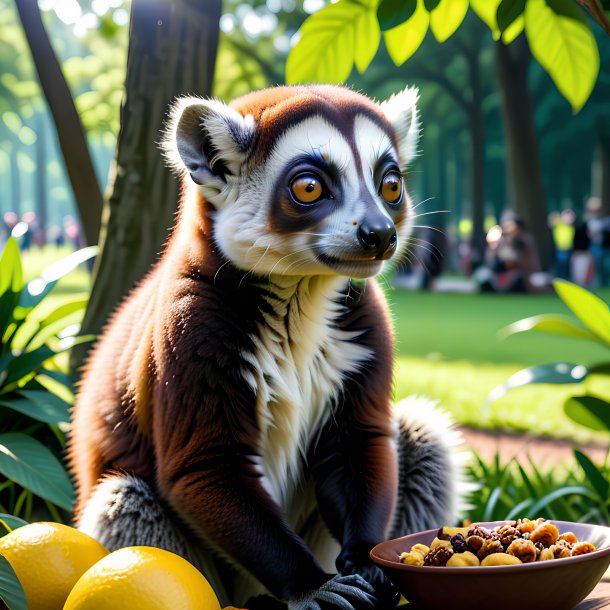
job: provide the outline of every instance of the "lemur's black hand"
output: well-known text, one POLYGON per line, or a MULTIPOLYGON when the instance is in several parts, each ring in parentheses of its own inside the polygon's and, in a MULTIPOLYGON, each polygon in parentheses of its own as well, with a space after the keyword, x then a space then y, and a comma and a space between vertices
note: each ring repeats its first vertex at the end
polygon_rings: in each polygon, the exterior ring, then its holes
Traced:
POLYGON ((362 577, 366 582, 372 586, 374 590, 378 608, 388 609, 396 606, 400 599, 400 592, 376 565, 369 563, 364 564, 359 562, 358 563, 348 560, 343 563, 340 569, 341 574, 347 575, 356 574, 362 577))
POLYGON ((324 584, 318 589, 297 600, 293 600, 288 603, 288 610, 373 610, 377 607, 377 601, 373 587, 357 574, 343 576, 339 574, 324 584))

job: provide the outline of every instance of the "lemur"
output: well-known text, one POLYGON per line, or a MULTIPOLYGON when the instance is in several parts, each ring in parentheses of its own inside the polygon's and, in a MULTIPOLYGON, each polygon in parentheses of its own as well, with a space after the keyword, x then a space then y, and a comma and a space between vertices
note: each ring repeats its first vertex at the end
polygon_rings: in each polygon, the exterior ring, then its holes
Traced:
POLYGON ((372 546, 388 537, 449 523, 454 519, 456 463, 451 453, 452 433, 443 419, 421 399, 392 408, 393 333, 385 296, 373 277, 405 249, 413 223, 413 205, 405 184, 405 169, 414 155, 419 131, 416 90, 408 88, 380 104, 345 87, 319 85, 278 87, 251 93, 229 103, 186 96, 174 103, 162 143, 168 160, 184 184, 176 225, 158 263, 114 313, 86 364, 74 409, 68 453, 77 488, 76 525, 111 549, 132 545, 151 545, 177 552, 194 562, 212 583, 222 604, 257 606, 271 608, 277 599, 293 610, 389 608, 396 603, 396 591, 368 556, 372 546))

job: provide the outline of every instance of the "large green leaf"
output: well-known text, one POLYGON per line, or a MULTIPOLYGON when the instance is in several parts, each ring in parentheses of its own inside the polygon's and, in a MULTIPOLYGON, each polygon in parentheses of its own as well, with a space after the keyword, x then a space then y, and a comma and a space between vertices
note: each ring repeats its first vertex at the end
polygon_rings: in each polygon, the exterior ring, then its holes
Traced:
POLYGON ((610 405, 607 401, 594 396, 586 395, 570 397, 566 400, 563 407, 566 415, 575 422, 590 429, 598 431, 610 431, 610 405))
POLYGON ((510 377, 507 381, 493 389, 488 395, 484 404, 484 408, 488 407, 494 402, 498 400, 508 392, 516 388, 531 384, 573 384, 582 382, 588 376, 588 371, 585 366, 564 362, 558 362, 550 364, 533 366, 519 371, 510 377))
POLYGON ((610 484, 603 474, 587 456, 577 449, 574 449, 574 455, 577 461, 585 473, 587 479, 603 504, 607 504, 610 486, 610 484))
POLYGON ((356 60, 359 71, 364 70, 374 55, 380 40, 380 32, 376 14, 377 0, 342 0, 326 7, 307 18, 300 30, 300 39, 290 52, 286 66, 286 82, 291 83, 316 82, 344 82, 349 75, 356 60))
POLYGON ((601 299, 584 288, 576 284, 563 280, 554 280, 553 285, 557 293, 562 300, 578 318, 578 319, 594 333, 610 348, 610 313, 609 306, 601 299))
POLYGON ((587 100, 595 84, 599 70, 599 53, 595 39, 582 12, 573 0, 527 0, 525 14, 525 29, 531 51, 536 59, 549 74, 560 92, 570 103, 574 112, 580 110, 587 100))
POLYGON ((523 15, 525 8, 526 0, 501 0, 496 12, 497 24, 501 33, 505 32, 517 19, 523 15))
POLYGON ((447 40, 458 28, 463 21, 467 12, 469 4, 469 0, 442 0, 439 4, 430 14, 430 28, 437 41, 441 43, 447 40))
POLYGON ((0 555, 0 599, 6 606, 10 610, 28 610, 28 606, 23 588, 15 572, 9 562, 4 556, 0 555))
POLYGON ((9 325, 14 316, 14 311, 19 301, 23 286, 23 271, 20 252, 16 240, 12 237, 8 239, 0 258, 0 353, 1 351, 3 339, 9 325))
POLYGON ((599 342, 603 343, 597 335, 577 325, 568 317, 554 314, 542 314, 520 320, 505 327, 498 332, 499 338, 504 339, 511 335, 523 332, 536 331, 565 336, 599 342))
MULTIPOLYGON (((24 526, 29 524, 28 522, 15 516, 3 513, 0 513, 0 527, 7 533, 24 526)), ((3 534, 0 534, 0 538, 3 534)))
POLYGON ((6 370, 7 374, 0 388, 0 394, 8 389, 8 387, 27 377, 31 376, 38 371, 46 360, 56 355, 56 352, 47 346, 43 345, 35 350, 21 354, 15 357, 9 362, 6 370))
POLYGON ((418 0, 416 9, 414 13, 406 22, 399 26, 384 32, 384 39, 387 50, 394 64, 398 66, 402 64, 414 54, 421 44, 428 30, 430 19, 430 14, 425 8, 423 0, 418 0))
POLYGON ((509 44, 523 31, 524 25, 524 15, 519 17, 501 34, 497 19, 497 14, 498 8, 502 0, 470 0, 470 5, 479 18, 491 29, 494 40, 499 40, 501 37, 503 44, 509 44))
POLYGON ((71 510, 74 499, 74 492, 66 471, 51 451, 35 439, 27 435, 19 433, 0 434, 0 473, 37 495, 67 510, 71 510))
POLYGON ((21 390, 15 397, 5 398, 0 394, 0 407, 8 408, 28 416, 38 421, 54 425, 69 424, 69 412, 70 405, 58 397, 46 391, 40 390, 21 390))
POLYGON ((377 10, 377 15, 381 30, 385 31, 403 23, 413 15, 417 7, 417 0, 382 0, 377 10))
POLYGON ((533 518, 555 501, 564 497, 576 495, 592 500, 597 501, 597 496, 587 487, 579 485, 561 487, 543 496, 533 504, 529 510, 529 513, 533 518))

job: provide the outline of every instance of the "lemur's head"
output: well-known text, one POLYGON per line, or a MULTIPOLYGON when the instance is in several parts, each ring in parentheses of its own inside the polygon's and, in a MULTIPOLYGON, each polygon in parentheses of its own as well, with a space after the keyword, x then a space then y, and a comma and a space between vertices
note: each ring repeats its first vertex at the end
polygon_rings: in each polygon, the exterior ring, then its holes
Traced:
POLYGON ((373 276, 404 246, 410 229, 411 202, 405 185, 404 174, 407 165, 414 155, 419 130, 416 106, 417 91, 408 88, 379 105, 345 87, 321 86, 279 87, 255 92, 235 100, 230 104, 190 97, 182 98, 174 105, 165 139, 166 154, 173 167, 197 185, 205 199, 213 206, 214 237, 223 254, 239 268, 261 275, 272 274, 294 275, 335 274, 357 277, 373 276))

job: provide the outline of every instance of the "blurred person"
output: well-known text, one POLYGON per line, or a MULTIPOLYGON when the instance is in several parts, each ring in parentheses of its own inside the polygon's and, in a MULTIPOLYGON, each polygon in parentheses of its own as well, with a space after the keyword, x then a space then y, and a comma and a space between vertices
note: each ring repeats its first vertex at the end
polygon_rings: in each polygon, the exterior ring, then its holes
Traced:
POLYGON ((566 209, 560 212, 556 211, 549 214, 548 223, 552 234, 555 247, 555 272, 558 277, 568 280, 570 279, 570 262, 575 230, 574 224, 576 218, 572 209, 566 209))
POLYGON ((590 250, 590 239, 588 234, 586 221, 580 220, 575 222, 575 229, 573 238, 572 251, 570 261, 570 277, 572 281, 584 287, 591 287, 594 277, 594 263, 593 256, 590 250))
POLYGON ((604 287, 610 285, 610 216, 601 199, 601 198, 593 196, 588 199, 585 206, 586 214, 586 224, 588 237, 590 241, 589 250, 592 256, 594 264, 594 287, 604 287))
POLYGON ((482 292, 517 293, 529 293, 547 291, 549 287, 549 277, 542 272, 537 247, 532 236, 526 229, 524 220, 518 215, 510 210, 503 214, 499 225, 492 227, 487 235, 487 250, 485 254, 485 265, 475 272, 478 281, 482 292))

